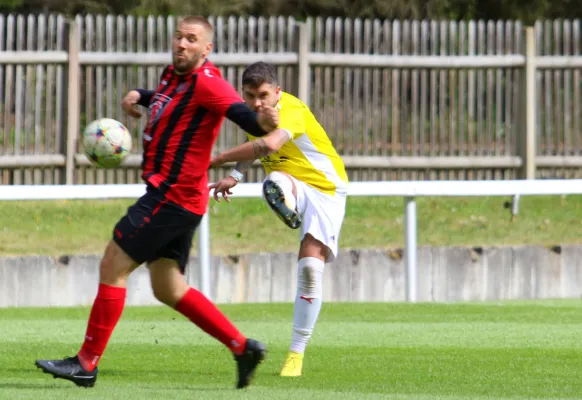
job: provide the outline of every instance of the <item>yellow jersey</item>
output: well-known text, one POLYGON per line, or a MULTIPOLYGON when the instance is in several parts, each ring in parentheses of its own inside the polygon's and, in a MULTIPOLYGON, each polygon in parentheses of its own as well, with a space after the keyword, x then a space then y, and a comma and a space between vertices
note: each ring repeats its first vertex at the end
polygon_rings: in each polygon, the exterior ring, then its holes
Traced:
MULTIPOLYGON (((278 151, 260 159, 265 169, 267 174, 273 171, 279 171, 284 172, 322 192, 333 195, 337 192, 346 194, 348 185, 348 179, 344 164, 322 126, 318 122, 309 108, 300 100, 292 95, 281 91, 281 96, 276 106, 279 112, 279 128, 289 132, 290 139, 278 151)), ((252 135, 247 134, 250 140, 256 139, 252 135)))

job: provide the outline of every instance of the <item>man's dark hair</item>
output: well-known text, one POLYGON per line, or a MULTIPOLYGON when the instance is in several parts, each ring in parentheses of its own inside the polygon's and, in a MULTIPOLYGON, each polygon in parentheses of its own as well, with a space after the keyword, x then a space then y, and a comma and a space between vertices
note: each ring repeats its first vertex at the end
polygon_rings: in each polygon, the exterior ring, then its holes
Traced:
POLYGON ((262 62, 257 62, 247 66, 242 75, 242 84, 247 85, 253 88, 257 88, 264 83, 267 83, 275 85, 277 84, 277 76, 276 71, 274 67, 266 63, 262 62))

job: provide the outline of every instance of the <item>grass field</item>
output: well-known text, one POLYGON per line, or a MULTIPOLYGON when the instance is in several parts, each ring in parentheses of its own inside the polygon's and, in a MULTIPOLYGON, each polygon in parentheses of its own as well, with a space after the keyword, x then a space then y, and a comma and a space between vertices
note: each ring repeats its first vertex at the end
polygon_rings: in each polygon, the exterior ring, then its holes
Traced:
MULTIPOLYGON (((580 223, 582 219, 582 202, 580 196, 522 197, 517 221, 511 221, 509 210, 504 208, 504 203, 511 199, 502 197, 480 198, 418 198, 418 216, 419 244, 440 246, 467 245, 475 246, 533 244, 551 245, 581 242, 580 223)), ((58 255, 87 253, 100 254, 110 237, 113 226, 132 202, 126 200, 102 200, 98 201, 65 201, 3 202, 0 217, 0 255, 16 255, 29 254, 58 255)), ((230 204, 212 202, 210 214, 212 254, 237 254, 253 252, 297 251, 297 232, 286 228, 270 211, 260 199, 233 199, 230 204)), ((403 243, 403 202, 401 198, 374 197, 365 198, 351 197, 348 202, 340 243, 341 248, 372 248, 401 247, 403 243)), ((197 245, 194 241, 194 254, 197 245)))
POLYGON ((56 380, 36 369, 33 364, 36 358, 58 358, 76 353, 83 337, 88 309, 0 309, 0 399, 78 398, 121 399, 161 398, 166 399, 335 399, 435 399, 576 398, 582 394, 582 339, 582 304, 578 301, 539 301, 474 304, 325 304, 307 354, 303 377, 294 379, 280 378, 277 374, 289 346, 292 304, 246 305, 231 305, 221 307, 247 335, 261 339, 269 345, 269 357, 258 371, 254 385, 243 391, 234 390, 235 374, 234 364, 228 351, 172 310, 158 307, 126 309, 101 363, 99 379, 94 389, 81 389, 66 381, 56 380))

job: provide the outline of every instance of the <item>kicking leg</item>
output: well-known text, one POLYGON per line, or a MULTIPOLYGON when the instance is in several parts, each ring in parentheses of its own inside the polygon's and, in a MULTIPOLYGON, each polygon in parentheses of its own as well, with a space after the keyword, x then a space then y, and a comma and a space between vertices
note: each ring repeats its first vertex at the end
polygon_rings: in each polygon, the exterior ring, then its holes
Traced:
POLYGON ((302 376, 303 356, 308 342, 311 337, 322 306, 323 288, 322 290, 323 272, 329 249, 322 243, 309 234, 306 234, 301 243, 299 254, 297 278, 297 291, 295 300, 294 311, 292 343, 290 348, 290 352, 281 371, 280 375, 289 377, 302 376))
POLYGON ((156 298, 163 303, 177 310, 204 331, 218 340, 231 350, 237 363, 238 371, 238 379, 237 388, 243 388, 249 385, 253 377, 258 364, 264 360, 266 353, 266 346, 252 339, 248 339, 244 336, 238 330, 218 308, 199 291, 187 285, 178 262, 171 259, 163 258, 149 264, 153 292, 156 298))
POLYGON ((296 187, 291 177, 284 172, 274 171, 269 174, 263 183, 263 196, 268 205, 275 214, 289 227, 293 229, 297 229, 301 226, 302 220, 301 216, 298 210, 297 201, 297 194, 296 187))
POLYGON ((35 364, 45 372, 51 374, 56 378, 66 379, 74 382, 77 386, 92 387, 95 383, 97 376, 97 365, 104 352, 111 335, 122 314, 125 302, 127 278, 138 265, 112 240, 108 245, 100 265, 100 282, 97 295, 90 314, 84 342, 78 354, 74 357, 69 357, 62 360, 37 360, 35 364))

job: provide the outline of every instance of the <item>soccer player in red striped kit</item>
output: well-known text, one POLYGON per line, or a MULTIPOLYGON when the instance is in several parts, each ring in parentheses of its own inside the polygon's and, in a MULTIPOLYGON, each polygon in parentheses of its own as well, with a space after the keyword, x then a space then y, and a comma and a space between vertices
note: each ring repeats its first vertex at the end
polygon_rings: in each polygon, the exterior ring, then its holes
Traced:
POLYGON ((207 333, 221 342, 232 351, 238 370, 237 388, 244 388, 250 383, 256 368, 266 355, 266 345, 252 339, 247 339, 203 294, 187 285, 184 275, 194 233, 208 205, 208 172, 212 148, 225 116, 254 136, 263 136, 276 128, 278 121, 277 111, 268 107, 256 113, 247 107, 234 88, 223 79, 219 69, 206 59, 212 48, 212 27, 204 17, 190 16, 180 20, 173 41, 173 64, 163 71, 158 89, 154 91, 139 89, 130 91, 123 100, 123 107, 131 116, 140 117, 140 113, 134 106, 138 104, 149 108, 148 123, 144 132, 143 171, 142 177, 147 185, 146 194, 130 207, 114 228, 113 237, 106 249, 100 264, 100 284, 89 318, 84 342, 76 356, 58 360, 36 360, 37 367, 57 378, 67 379, 79 386, 92 387, 96 381, 99 362, 115 327, 121 316, 125 303, 127 279, 131 272, 143 263, 148 263, 153 293, 158 300, 180 312, 207 333))

